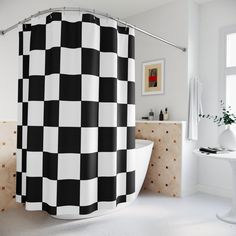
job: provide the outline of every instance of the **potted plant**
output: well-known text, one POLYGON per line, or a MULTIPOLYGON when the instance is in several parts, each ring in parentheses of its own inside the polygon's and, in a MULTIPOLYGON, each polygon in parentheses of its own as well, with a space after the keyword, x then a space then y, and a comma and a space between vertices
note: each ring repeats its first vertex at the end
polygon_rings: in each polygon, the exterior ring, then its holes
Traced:
POLYGON ((226 127, 226 129, 221 133, 219 138, 219 142, 222 148, 224 148, 228 150, 236 150, 236 137, 234 133, 231 128, 232 123, 233 124, 236 124, 236 116, 232 113, 230 105, 227 109, 225 106, 225 105, 221 99, 220 103, 222 114, 221 116, 206 114, 208 115, 200 114, 199 113, 199 117, 209 119, 211 120, 219 126, 225 125, 226 127))

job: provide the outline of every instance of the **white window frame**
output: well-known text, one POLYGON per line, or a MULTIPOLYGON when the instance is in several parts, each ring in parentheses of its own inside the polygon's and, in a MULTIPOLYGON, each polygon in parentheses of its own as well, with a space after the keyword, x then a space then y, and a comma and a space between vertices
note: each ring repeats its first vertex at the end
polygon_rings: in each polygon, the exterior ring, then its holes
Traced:
MULTIPOLYGON (((232 26, 225 27, 221 29, 220 34, 220 39, 219 62, 220 73, 219 88, 219 100, 222 100, 226 105, 226 78, 228 75, 232 75, 236 74, 236 66, 227 68, 226 63, 226 52, 227 48, 226 47, 226 43, 227 35, 232 33, 236 33, 236 25, 232 25, 232 26)), ((221 111, 220 106, 218 107, 219 111, 220 113, 221 111)))

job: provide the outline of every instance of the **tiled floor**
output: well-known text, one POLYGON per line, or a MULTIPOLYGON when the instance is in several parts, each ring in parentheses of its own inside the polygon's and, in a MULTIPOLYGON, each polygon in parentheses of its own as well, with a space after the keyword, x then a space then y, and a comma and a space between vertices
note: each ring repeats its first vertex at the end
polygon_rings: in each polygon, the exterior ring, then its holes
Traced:
POLYGON ((109 215, 90 219, 69 221, 59 220, 54 219, 45 213, 41 212, 26 212, 21 208, 8 211, 4 213, 0 213, 0 236, 91 236, 236 236, 236 225, 228 224, 217 220, 215 216, 216 212, 224 212, 230 206, 230 200, 200 193, 184 198, 170 198, 144 191, 132 205, 124 209, 109 215))

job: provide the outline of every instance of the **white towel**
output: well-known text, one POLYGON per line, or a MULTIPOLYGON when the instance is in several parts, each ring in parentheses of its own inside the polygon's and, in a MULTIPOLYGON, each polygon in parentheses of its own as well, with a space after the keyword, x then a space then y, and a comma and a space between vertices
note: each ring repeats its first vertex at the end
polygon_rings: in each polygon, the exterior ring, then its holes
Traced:
POLYGON ((188 122, 188 139, 193 140, 197 140, 198 138, 198 124, 200 119, 199 114, 202 114, 202 104, 201 99, 202 89, 202 85, 200 81, 195 77, 191 79, 189 85, 189 103, 188 122))

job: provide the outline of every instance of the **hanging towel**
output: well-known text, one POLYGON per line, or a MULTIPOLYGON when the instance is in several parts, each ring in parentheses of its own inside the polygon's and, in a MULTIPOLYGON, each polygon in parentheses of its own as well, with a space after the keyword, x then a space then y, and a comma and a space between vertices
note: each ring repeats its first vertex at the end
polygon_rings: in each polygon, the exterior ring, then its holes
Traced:
POLYGON ((188 139, 191 140, 197 140, 198 138, 198 123, 200 119, 198 115, 202 113, 202 104, 201 99, 202 89, 202 85, 200 81, 195 77, 191 79, 189 85, 189 103, 188 122, 188 139))

